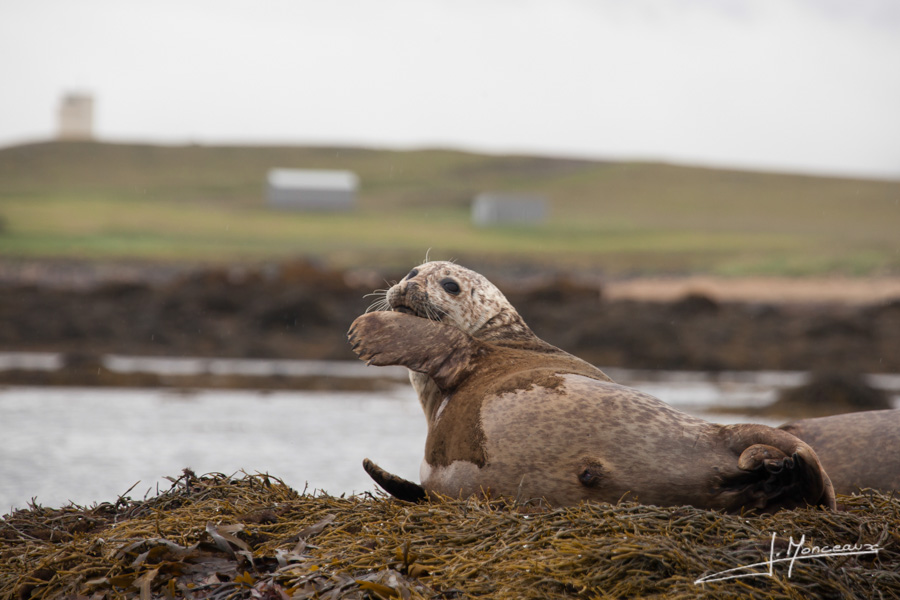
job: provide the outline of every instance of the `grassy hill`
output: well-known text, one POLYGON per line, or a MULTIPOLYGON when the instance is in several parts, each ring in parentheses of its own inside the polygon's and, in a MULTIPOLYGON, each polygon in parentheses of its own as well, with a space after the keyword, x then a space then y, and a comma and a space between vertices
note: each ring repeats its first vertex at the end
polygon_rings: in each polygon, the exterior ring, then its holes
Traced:
POLYGON ((218 261, 278 259, 299 255, 318 256, 334 266, 408 264, 421 260, 429 247, 433 258, 534 261, 620 273, 700 272, 731 275, 762 274, 788 275, 900 273, 900 183, 706 169, 662 164, 601 162, 520 156, 493 156, 443 150, 401 151, 343 148, 160 146, 73 142, 51 142, 0 149, 0 256, 123 258, 218 261), (264 206, 263 185, 266 172, 273 167, 350 169, 360 176, 359 210, 351 214, 278 213, 264 206), (480 229, 471 225, 469 208, 472 197, 482 191, 523 191, 544 194, 550 199, 550 220, 539 227, 480 229))

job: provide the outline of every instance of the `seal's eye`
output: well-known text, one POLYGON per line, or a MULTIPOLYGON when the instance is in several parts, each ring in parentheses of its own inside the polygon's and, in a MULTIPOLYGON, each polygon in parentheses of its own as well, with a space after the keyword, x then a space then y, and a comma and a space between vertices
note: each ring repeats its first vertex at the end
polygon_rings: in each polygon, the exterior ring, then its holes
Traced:
POLYGON ((418 275, 418 269, 412 269, 408 274, 405 279, 410 279, 418 275))
POLYGON ((441 281, 441 284, 445 291, 453 295, 456 295, 460 293, 460 287, 458 283, 452 279, 446 278, 441 281))

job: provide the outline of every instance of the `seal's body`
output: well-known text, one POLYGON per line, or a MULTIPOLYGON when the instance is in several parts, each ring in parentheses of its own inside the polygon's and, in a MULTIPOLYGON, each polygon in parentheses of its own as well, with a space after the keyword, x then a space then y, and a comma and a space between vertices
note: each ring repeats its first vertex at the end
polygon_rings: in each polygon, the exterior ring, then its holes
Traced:
POLYGON ((801 439, 813 447, 832 481, 837 493, 852 494, 862 488, 870 488, 887 492, 900 490, 900 409, 848 413, 826 417, 800 420, 783 425, 780 428, 801 439))
POLYGON ((649 504, 694 506, 735 511, 750 507, 765 511, 815 504, 835 506, 830 482, 811 447, 787 432, 760 425, 717 425, 684 414, 651 396, 614 383, 599 369, 537 338, 498 289, 478 274, 448 262, 422 264, 387 292, 380 307, 392 309, 362 315, 352 325, 349 336, 355 352, 370 364, 407 366, 429 424, 420 489, 366 461, 365 468, 387 491, 412 500, 433 493, 454 496, 478 494, 544 499, 557 506, 589 499, 611 502, 626 498, 649 504))

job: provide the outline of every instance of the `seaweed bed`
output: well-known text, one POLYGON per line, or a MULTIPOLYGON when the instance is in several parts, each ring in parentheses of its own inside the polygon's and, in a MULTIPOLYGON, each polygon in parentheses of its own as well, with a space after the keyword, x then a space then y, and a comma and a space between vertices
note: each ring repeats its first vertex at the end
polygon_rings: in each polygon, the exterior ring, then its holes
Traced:
MULTIPOLYGON (((42 373, 11 373, 0 370, 0 379, 15 385, 167 385, 157 378, 130 379, 88 368, 88 361, 111 355, 357 360, 345 340, 348 327, 373 301, 367 294, 387 281, 399 281, 407 272, 362 274, 328 269, 304 260, 254 267, 198 268, 160 279, 154 273, 163 266, 145 266, 127 279, 91 277, 98 263, 65 262, 53 267, 41 261, 25 261, 16 269, 0 257, 0 346, 22 352, 61 352, 76 359, 60 377, 42 373), (86 279, 85 287, 63 284, 77 274, 76 281, 86 279), (45 273, 34 283, 23 272, 45 273)), ((593 364, 608 367, 687 370, 791 370, 857 373, 900 373, 900 354, 896 350, 900 332, 900 298, 856 305, 821 302, 806 303, 721 301, 696 291, 672 302, 605 297, 602 283, 551 270, 499 268, 478 261, 469 265, 493 280, 540 338, 593 364)), ((288 386, 292 382, 272 380, 262 386, 288 386)))
POLYGON ((538 505, 470 499, 410 504, 366 494, 345 498, 297 493, 274 476, 259 474, 231 477, 215 474, 198 477, 187 469, 166 492, 140 501, 126 497, 89 507, 46 508, 34 505, 0 519, 0 598, 447 598, 470 597, 521 598, 601 597, 686 598, 900 598, 900 499, 867 490, 860 495, 840 496, 842 512, 805 509, 760 516, 730 515, 687 507, 663 508, 626 503, 616 505, 588 503, 569 508, 545 509, 538 505), (734 573, 756 572, 757 576, 698 583, 699 578, 715 579, 718 572, 766 561, 774 551, 771 577, 765 564, 734 573), (837 544, 863 554, 824 555, 837 544))

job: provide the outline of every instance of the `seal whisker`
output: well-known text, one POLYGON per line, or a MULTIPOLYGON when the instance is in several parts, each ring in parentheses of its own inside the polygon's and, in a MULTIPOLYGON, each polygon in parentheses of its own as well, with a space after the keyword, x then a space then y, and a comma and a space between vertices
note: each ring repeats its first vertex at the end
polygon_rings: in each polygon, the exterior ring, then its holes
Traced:
POLYGON ((435 306, 431 305, 426 305, 425 308, 426 317, 430 320, 435 321, 443 321, 443 317, 449 314, 447 311, 440 307, 435 306))
POLYGON ((372 304, 366 309, 366 313, 372 312, 385 311, 390 310, 391 307, 389 305, 386 301, 379 301, 372 304))
POLYGON ((388 290, 384 289, 380 289, 363 296, 365 298, 376 296, 376 300, 371 303, 365 312, 367 313, 377 311, 389 310, 391 308, 387 296, 388 290))

